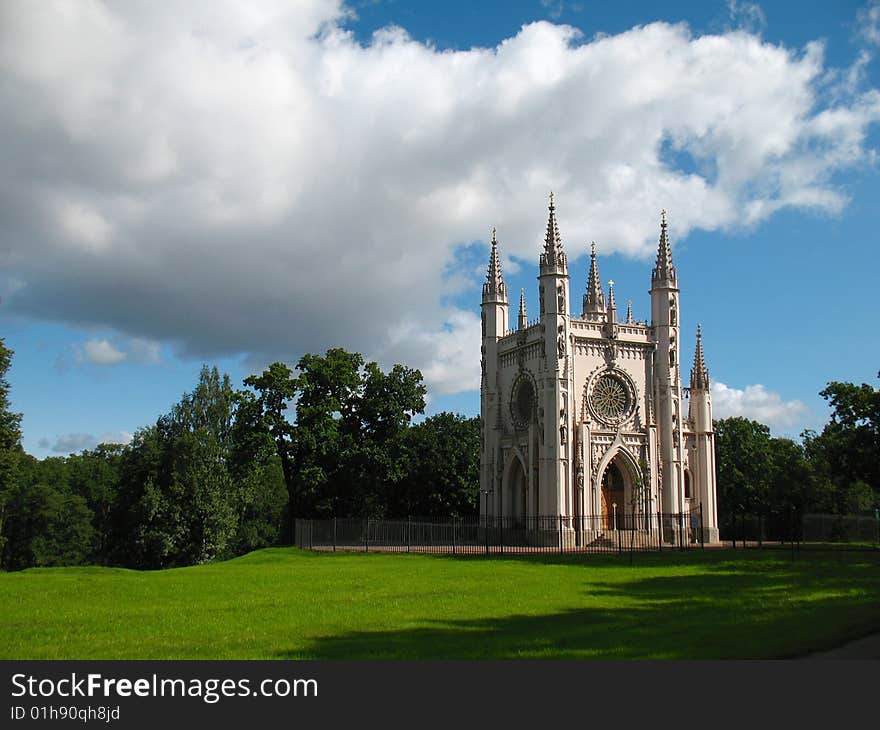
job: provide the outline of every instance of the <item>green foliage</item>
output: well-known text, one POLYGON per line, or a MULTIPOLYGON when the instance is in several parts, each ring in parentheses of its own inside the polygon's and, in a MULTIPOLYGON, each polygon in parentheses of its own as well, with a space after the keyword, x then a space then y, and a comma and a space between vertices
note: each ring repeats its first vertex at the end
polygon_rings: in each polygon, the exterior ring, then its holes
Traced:
POLYGON ((714 422, 719 513, 729 513, 734 510, 754 512, 767 503, 771 474, 772 459, 771 454, 772 441, 768 426, 740 417, 717 420, 714 422))
POLYGON ((92 514, 83 498, 70 493, 62 486, 43 483, 18 485, 13 491, 9 500, 10 514, 7 523, 8 539, 3 559, 4 567, 12 570, 35 566, 60 566, 81 564, 87 561, 91 554, 94 537, 91 522, 92 514))
POLYGON ((288 517, 329 515, 346 516, 381 516, 387 514, 388 491, 405 476, 408 466, 404 439, 412 417, 424 409, 425 388, 419 372, 397 364, 386 374, 375 363, 365 363, 361 355, 334 347, 323 356, 307 354, 297 363, 297 377, 282 363, 275 363, 260 375, 247 378, 244 383, 258 392, 253 402, 261 408, 263 428, 274 442, 288 491, 288 517), (287 404, 296 400, 295 420, 289 421, 286 415, 287 404))
POLYGON ((6 377, 12 361, 13 351, 6 347, 4 339, 0 339, 0 555, 2 555, 7 538, 5 524, 10 510, 9 501, 16 482, 16 472, 21 453, 20 441, 21 437, 20 427, 21 415, 12 412, 9 397, 9 384, 6 377))
POLYGON ((431 417, 409 429, 404 440, 406 459, 409 467, 389 501, 389 509, 394 516, 459 517, 476 514, 479 510, 479 445, 480 431, 479 418, 469 418, 456 414, 444 412, 431 417))
POLYGON ((803 434, 806 451, 817 478, 827 496, 826 510, 835 513, 860 512, 880 507, 880 391, 867 384, 858 385, 841 382, 832 382, 820 393, 832 407, 832 418, 819 435, 809 430, 803 434))
POLYGON ((227 376, 221 376, 216 368, 203 367, 197 386, 151 428, 139 431, 121 463, 114 559, 122 564, 153 568, 201 563, 233 555, 239 549, 252 549, 269 543, 275 538, 278 515, 277 470, 269 441, 264 433, 261 413, 253 398, 236 394, 227 376))

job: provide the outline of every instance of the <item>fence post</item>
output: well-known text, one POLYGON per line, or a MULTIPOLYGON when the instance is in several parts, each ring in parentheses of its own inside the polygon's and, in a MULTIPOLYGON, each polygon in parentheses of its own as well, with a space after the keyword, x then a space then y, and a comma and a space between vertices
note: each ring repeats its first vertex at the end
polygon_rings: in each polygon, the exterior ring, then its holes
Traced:
POLYGON ((454 556, 456 553, 456 524, 454 516, 452 519, 452 552, 454 556))
POLYGON ((616 529, 618 546, 618 553, 621 554, 622 552, 621 535, 621 531, 618 529, 616 529))
POLYGON ((657 513, 658 527, 657 531, 658 539, 658 551, 662 552, 662 520, 661 513, 659 510, 657 513))
POLYGON ((314 520, 309 520, 309 532, 308 530, 309 538, 309 549, 313 551, 313 536, 314 520))
POLYGON ((406 524, 406 537, 407 553, 411 552, 410 551, 411 540, 410 531, 410 522, 411 518, 408 514, 406 524))
POLYGON ((488 556, 490 552, 489 526, 489 518, 486 514, 484 525, 485 535, 485 547, 486 555, 488 556))
POLYGON ((363 532, 364 536, 364 551, 368 553, 368 538, 369 522, 369 518, 364 520, 364 528, 363 532))
POLYGON ((560 555, 563 551, 562 538, 562 517, 560 514, 558 517, 558 544, 560 555))
POLYGON ((333 519, 333 552, 336 552, 337 546, 337 519, 335 516, 333 519))
POLYGON ((700 524, 700 536, 701 548, 705 550, 703 518, 702 503, 701 501, 699 504, 700 518, 699 516, 700 524))
POLYGON ((503 556, 504 550, 504 530, 503 532, 504 526, 504 519, 505 518, 501 517, 500 528, 500 552, 503 556))

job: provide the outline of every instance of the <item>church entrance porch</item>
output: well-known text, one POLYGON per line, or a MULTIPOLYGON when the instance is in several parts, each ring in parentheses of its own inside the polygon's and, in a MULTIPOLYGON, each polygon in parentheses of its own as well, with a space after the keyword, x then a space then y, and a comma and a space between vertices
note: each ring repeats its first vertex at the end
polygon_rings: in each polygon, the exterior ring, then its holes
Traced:
POLYGON ((604 528, 608 530, 618 529, 622 522, 621 518, 625 512, 625 490, 623 474, 613 460, 608 465, 603 475, 601 485, 601 495, 602 523, 604 528))

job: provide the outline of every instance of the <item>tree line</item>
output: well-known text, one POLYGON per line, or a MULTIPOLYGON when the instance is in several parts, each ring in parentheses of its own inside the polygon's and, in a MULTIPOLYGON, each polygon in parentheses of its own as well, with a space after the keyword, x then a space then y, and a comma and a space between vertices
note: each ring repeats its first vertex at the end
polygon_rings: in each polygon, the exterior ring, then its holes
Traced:
MULTIPOLYGON (((424 412, 426 391, 420 372, 398 364, 385 373, 379 366, 341 348, 300 358, 295 371, 278 361, 237 388, 215 368, 203 367, 196 385, 153 424, 138 431, 129 445, 106 444, 66 457, 35 458, 21 450, 20 415, 11 411, 6 376, 13 354, 0 339, 0 568, 11 570, 35 566, 99 564, 152 569, 203 563, 290 541, 293 517, 461 517, 478 513, 480 420, 446 412, 414 422, 424 412)), ((792 509, 839 514, 863 512, 880 507, 880 390, 865 384, 831 382, 821 393, 831 407, 831 418, 821 432, 804 431, 800 441, 771 437, 768 426, 741 417, 714 421, 720 523, 737 513, 782 514, 792 509)))
POLYGON ((424 412, 426 391, 420 372, 397 364, 387 373, 358 354, 332 348, 324 356, 304 355, 294 372, 282 363, 275 363, 237 388, 215 368, 202 367, 197 385, 154 424, 138 431, 129 445, 104 445, 66 457, 37 459, 21 451, 18 414, 10 413, 6 375, 12 353, 0 342, 0 412, 0 552, 4 569, 89 563, 151 569, 203 563, 290 541, 292 517, 350 516, 355 517, 462 516, 476 513, 478 492, 479 419, 444 412, 414 423, 414 417, 424 412))

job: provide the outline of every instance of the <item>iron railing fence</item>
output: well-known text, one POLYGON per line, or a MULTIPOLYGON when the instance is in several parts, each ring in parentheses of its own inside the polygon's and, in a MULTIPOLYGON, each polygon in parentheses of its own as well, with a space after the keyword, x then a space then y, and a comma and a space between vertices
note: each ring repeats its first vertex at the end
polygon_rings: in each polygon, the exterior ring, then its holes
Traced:
POLYGON ((689 513, 619 513, 612 517, 557 517, 499 518, 469 517, 444 520, 412 517, 398 520, 357 518, 297 519, 295 525, 295 544, 302 549, 353 551, 412 552, 473 555, 478 554, 557 552, 604 553, 698 548, 704 546, 706 533, 699 511, 689 513))
POLYGON ((721 541, 730 543, 734 548, 771 547, 791 547, 798 549, 880 549, 880 515, 877 511, 872 515, 843 515, 808 513, 795 510, 785 512, 751 513, 739 511, 722 516, 719 527, 721 541))

